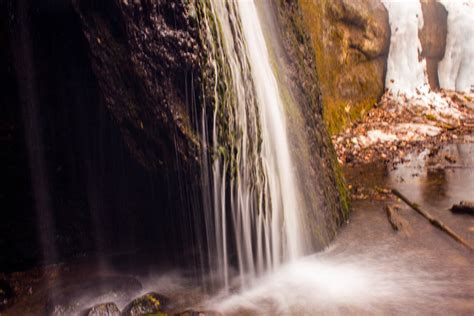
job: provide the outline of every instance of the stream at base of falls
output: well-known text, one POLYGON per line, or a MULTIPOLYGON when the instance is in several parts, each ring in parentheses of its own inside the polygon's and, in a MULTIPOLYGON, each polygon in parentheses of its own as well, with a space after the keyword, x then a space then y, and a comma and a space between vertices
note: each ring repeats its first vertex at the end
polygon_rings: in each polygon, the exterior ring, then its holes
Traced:
MULTIPOLYGON (((225 315, 328 315, 433 314, 474 314, 474 255, 431 225, 423 218, 401 203, 389 198, 372 198, 352 201, 353 211, 349 222, 341 230, 335 241, 324 251, 299 259, 257 279, 245 289, 231 288, 230 294, 206 293, 187 272, 165 268, 160 271, 150 271, 142 261, 132 256, 119 256, 100 271, 92 262, 47 267, 42 273, 37 270, 11 276, 12 283, 24 293, 18 293, 15 305, 1 315, 37 315, 51 304, 74 304, 78 313, 95 304, 112 301, 121 309, 135 297, 152 290, 169 297, 170 301, 165 310, 172 314, 188 309, 217 311, 225 315), (395 232, 387 221, 384 206, 391 203, 400 205, 400 213, 409 224, 406 231, 395 232), (61 294, 50 292, 60 280, 61 294), (141 284, 141 288, 136 288, 136 283, 141 284)), ((474 243, 474 219, 468 215, 453 215, 448 209, 454 203, 471 198, 474 191, 474 144, 471 136, 471 143, 447 145, 436 153, 413 154, 409 160, 392 168, 382 164, 359 165, 345 171, 352 188, 394 187, 447 224, 472 244, 474 243), (455 163, 446 161, 446 155, 452 156, 455 163)), ((166 254, 152 254, 166 261, 166 254)))

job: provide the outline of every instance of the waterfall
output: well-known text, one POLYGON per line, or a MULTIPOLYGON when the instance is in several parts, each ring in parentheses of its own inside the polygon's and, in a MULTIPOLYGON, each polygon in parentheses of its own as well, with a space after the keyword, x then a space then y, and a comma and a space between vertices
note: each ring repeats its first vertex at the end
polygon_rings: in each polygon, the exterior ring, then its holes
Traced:
POLYGON ((278 264, 280 260, 280 252, 282 249, 284 258, 294 259, 302 253, 301 248, 300 232, 298 213, 300 209, 297 193, 297 187, 290 155, 290 149, 287 137, 283 103, 278 88, 277 82, 270 65, 269 56, 254 1, 241 1, 239 6, 245 37, 247 41, 253 79, 255 83, 262 129, 263 146, 261 158, 265 163, 265 172, 269 182, 268 191, 272 205, 269 211, 273 215, 271 232, 273 263, 278 264), (282 228, 280 233, 280 225, 282 228))
POLYGON ((203 183, 211 179, 212 185, 204 200, 208 202, 205 217, 209 250, 209 261, 219 279, 228 287, 231 273, 229 266, 237 266, 241 284, 245 285, 254 276, 277 267, 283 262, 293 260, 305 252, 304 232, 301 224, 302 204, 291 156, 285 117, 285 107, 270 61, 270 57, 254 1, 231 1, 213 0, 208 3, 202 2, 209 50, 211 67, 214 71, 213 101, 214 111, 208 133, 206 126, 206 114, 202 115, 203 139, 208 141, 205 150, 212 157, 203 159, 209 163, 210 170, 204 172, 203 183))

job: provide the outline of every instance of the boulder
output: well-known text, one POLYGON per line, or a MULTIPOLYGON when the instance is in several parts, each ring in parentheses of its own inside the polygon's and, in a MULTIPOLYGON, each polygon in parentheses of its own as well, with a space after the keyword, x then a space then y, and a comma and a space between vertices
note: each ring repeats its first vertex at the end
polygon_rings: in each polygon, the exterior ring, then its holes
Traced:
POLYGON ((131 303, 127 305, 122 313, 123 316, 139 316, 144 314, 161 313, 163 312, 163 308, 169 303, 169 299, 159 294, 152 292, 150 292, 138 298, 134 299, 131 303))
POLYGON ((379 0, 339 0, 335 1, 323 0, 319 1, 307 0, 300 0, 305 21, 311 35, 316 57, 316 66, 320 81, 323 98, 324 110, 324 117, 331 133, 336 133, 344 128, 347 124, 360 118, 377 102, 384 92, 385 71, 390 41, 390 30, 387 10, 379 0))
MULTIPOLYGON (((115 302, 128 302, 138 292, 142 290, 142 285, 136 278, 125 276, 106 276, 108 277, 93 278, 69 284, 58 283, 52 286, 49 291, 46 306, 46 314, 59 316, 68 315, 74 315, 83 312, 86 308, 90 307, 91 302, 101 302, 109 300, 112 294, 115 302)), ((103 312, 103 309, 98 309, 97 312, 103 312)), ((99 315, 108 315, 106 314, 96 314, 99 315)))
POLYGON ((115 303, 104 303, 95 306, 88 310, 85 315, 90 316, 120 316, 120 311, 116 305, 115 303))
POLYGON ((443 59, 446 47, 447 29, 447 19, 448 13, 443 5, 434 0, 422 0, 421 2, 423 15, 423 28, 419 31, 419 36, 422 47, 422 51, 421 56, 426 59, 427 72, 429 84, 432 89, 439 89, 438 68, 438 63, 443 59))

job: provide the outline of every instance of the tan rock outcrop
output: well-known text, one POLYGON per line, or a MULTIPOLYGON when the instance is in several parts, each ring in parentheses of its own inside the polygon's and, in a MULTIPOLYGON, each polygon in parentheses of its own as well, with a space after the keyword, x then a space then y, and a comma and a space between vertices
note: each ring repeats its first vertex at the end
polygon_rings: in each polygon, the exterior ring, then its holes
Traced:
POLYGON ((421 56, 426 59, 428 80, 432 89, 439 89, 438 70, 438 63, 443 59, 446 47, 447 27, 447 17, 448 13, 443 5, 434 0, 421 0, 424 24, 422 29, 419 33, 419 36, 422 47, 422 52, 421 56))
POLYGON ((358 119, 379 100, 384 91, 384 85, 386 62, 390 39, 390 31, 387 11, 379 0, 300 0, 305 21, 310 32, 315 50, 317 69, 320 80, 323 97, 325 119, 329 129, 333 133, 338 132, 349 123, 358 119))

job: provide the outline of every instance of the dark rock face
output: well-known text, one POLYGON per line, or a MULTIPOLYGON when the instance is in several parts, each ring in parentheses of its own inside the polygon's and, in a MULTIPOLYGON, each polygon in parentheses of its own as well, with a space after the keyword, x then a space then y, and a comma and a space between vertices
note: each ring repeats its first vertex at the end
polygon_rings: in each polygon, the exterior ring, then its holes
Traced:
POLYGON ((30 188, 28 178, 27 157, 24 145, 24 136, 17 90, 15 69, 13 62, 12 39, 14 35, 10 30, 12 21, 14 17, 14 7, 12 2, 2 0, 0 7, 0 81, 1 88, 0 99, 0 153, 0 159, 2 167, 2 176, 0 180, 0 203, 2 210, 2 217, 0 224, 0 271, 6 271, 8 265, 13 264, 20 266, 25 257, 35 256, 37 246, 35 240, 35 223, 28 208, 32 197, 28 192, 30 188))
POLYGON ((11 299, 13 298, 13 291, 8 281, 0 279, 0 311, 4 310, 9 304, 11 299))
MULTIPOLYGON (((206 93, 203 74, 211 73, 203 60, 200 27, 189 6, 193 2, 158 0, 78 0, 72 1, 54 0, 35 2, 24 0, 0 1, 0 40, 2 44, 0 73, 5 93, 0 95, 1 107, 7 114, 0 117, 0 130, 9 136, 0 139, 7 150, 1 152, 9 168, 2 179, 0 197, 3 212, 0 229, 0 269, 6 271, 22 269, 35 265, 95 254, 105 257, 116 253, 145 252, 150 249, 167 254, 166 258, 177 255, 192 266, 197 265, 182 251, 206 252, 205 245, 195 242, 195 237, 202 235, 201 189, 197 183, 200 168, 199 153, 201 148, 196 126, 206 93)), ((312 164, 308 185, 317 183, 318 207, 324 218, 321 225, 329 225, 332 230, 344 219, 342 179, 337 178, 337 166, 322 119, 323 112, 315 69, 316 65, 300 14, 301 10, 295 2, 281 0, 276 5, 288 58, 295 61, 290 74, 304 118, 303 125, 298 126, 311 140, 310 155, 300 158, 312 164)))
POLYGON ((192 112, 197 102, 192 83, 199 82, 196 68, 193 20, 187 17, 184 6, 163 1, 160 5, 137 7, 134 3, 129 7, 118 1, 78 1, 74 7, 71 1, 55 0, 37 2, 8 0, 0 2, 1 83, 5 90, 0 96, 1 163, 6 167, 0 182, 0 200, 3 218, 0 223, 0 271, 20 270, 35 265, 87 255, 101 256, 153 248, 172 255, 176 250, 180 257, 194 234, 193 228, 178 232, 175 227, 191 222, 189 216, 199 223, 198 196, 193 185, 197 167, 196 152, 199 147, 192 130, 192 112), (98 44, 102 36, 105 47, 98 44))
POLYGON ((76 0, 75 5, 81 17, 84 33, 89 43, 93 68, 98 80, 101 92, 107 107, 119 125, 127 145, 136 158, 148 169, 167 162, 168 167, 177 155, 184 161, 197 159, 197 141, 192 131, 190 106, 194 105, 194 91, 191 84, 197 81, 199 75, 197 71, 199 46, 197 40, 197 30, 184 2, 178 1, 131 1, 108 0, 104 1, 76 0))
POLYGON ((448 13, 442 4, 432 0, 423 0, 421 1, 423 16, 423 27, 419 33, 419 37, 421 42, 422 48, 421 56, 426 59, 427 72, 429 84, 432 89, 439 89, 438 70, 438 63, 443 59, 446 47, 447 29, 447 17, 448 13))

